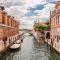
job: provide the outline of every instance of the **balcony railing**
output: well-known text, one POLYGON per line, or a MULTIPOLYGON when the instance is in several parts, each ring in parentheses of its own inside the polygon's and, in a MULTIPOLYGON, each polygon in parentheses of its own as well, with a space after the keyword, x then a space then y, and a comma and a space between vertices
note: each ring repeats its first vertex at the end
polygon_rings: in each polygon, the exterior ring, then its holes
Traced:
POLYGON ((12 27, 4 24, 0 24, 0 27, 11 28, 15 28, 17 27, 12 27))

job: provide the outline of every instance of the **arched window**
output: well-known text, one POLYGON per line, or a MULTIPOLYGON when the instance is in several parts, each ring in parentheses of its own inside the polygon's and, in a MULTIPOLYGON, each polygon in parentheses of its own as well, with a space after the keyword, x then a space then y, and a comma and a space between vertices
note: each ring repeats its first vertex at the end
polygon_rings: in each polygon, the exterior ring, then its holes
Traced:
POLYGON ((58 17, 57 21, 58 19, 58 25, 59 23, 59 15, 58 17))

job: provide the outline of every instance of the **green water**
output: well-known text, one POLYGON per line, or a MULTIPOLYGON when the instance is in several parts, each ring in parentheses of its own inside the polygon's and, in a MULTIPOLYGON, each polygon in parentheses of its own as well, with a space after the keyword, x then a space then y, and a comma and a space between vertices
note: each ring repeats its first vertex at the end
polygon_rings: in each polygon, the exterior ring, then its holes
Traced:
POLYGON ((46 43, 41 43, 43 42, 38 43, 36 42, 33 36, 24 36, 23 43, 21 44, 21 48, 17 50, 11 51, 9 50, 7 53, 7 55, 1 56, 0 55, 0 60, 60 60, 60 57, 55 53, 51 51, 49 45, 48 48, 46 43))

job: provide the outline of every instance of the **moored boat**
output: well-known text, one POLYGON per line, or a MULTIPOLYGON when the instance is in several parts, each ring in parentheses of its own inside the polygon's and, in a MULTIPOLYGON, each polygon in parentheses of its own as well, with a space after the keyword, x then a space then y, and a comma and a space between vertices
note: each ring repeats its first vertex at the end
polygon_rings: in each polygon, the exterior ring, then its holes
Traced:
POLYGON ((17 40, 16 43, 19 44, 21 43, 21 40, 17 40))
POLYGON ((12 44, 14 45, 10 46, 10 49, 16 49, 20 48, 20 44, 12 44))
POLYGON ((25 33, 27 34, 23 34, 29 36, 31 35, 29 33, 25 33))

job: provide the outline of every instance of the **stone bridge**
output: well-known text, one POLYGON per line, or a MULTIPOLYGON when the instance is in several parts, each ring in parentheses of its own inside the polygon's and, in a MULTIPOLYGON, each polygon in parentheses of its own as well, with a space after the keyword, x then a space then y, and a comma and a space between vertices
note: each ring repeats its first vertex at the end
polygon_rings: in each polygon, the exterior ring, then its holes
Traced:
POLYGON ((18 30, 23 32, 23 34, 29 33, 30 34, 32 34, 32 30, 24 29, 20 29, 18 30))

